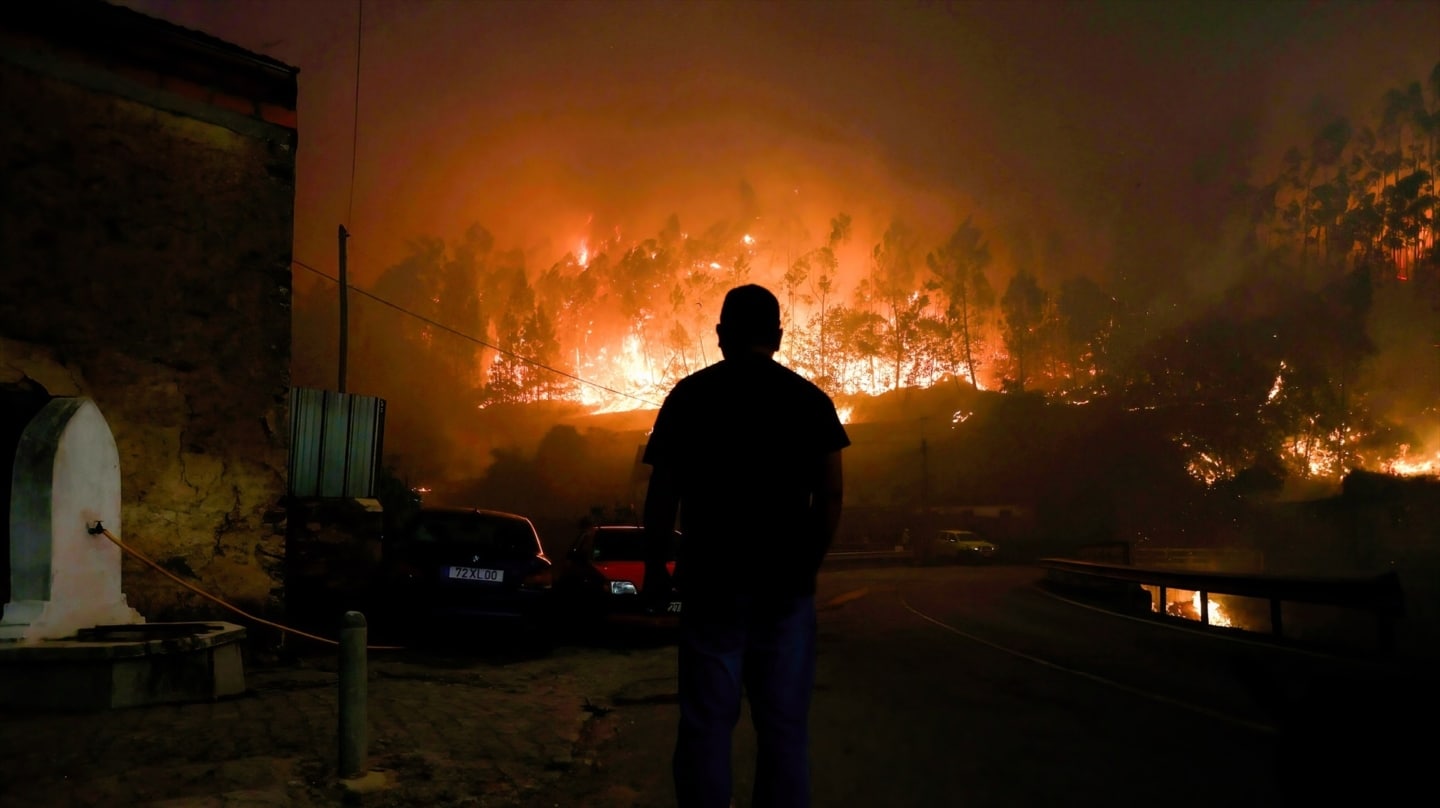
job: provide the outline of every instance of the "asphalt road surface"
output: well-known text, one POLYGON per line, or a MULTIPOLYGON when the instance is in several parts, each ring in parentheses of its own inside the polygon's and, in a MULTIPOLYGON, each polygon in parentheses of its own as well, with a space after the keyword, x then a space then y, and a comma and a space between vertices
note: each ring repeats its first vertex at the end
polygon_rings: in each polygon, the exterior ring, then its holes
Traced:
MULTIPOLYGON (((1373 662, 1340 659, 1123 617, 1052 596, 1036 585, 1040 573, 1027 567, 828 570, 821 578, 820 658, 812 721, 815 806, 1230 806, 1307 805, 1347 796, 1381 802, 1421 782, 1436 750, 1431 734, 1408 740, 1409 716, 1434 715, 1433 678, 1373 662)), ((676 711, 667 670, 674 653, 656 655, 656 669, 617 691, 591 733, 594 767, 570 773, 543 805, 672 805, 668 766, 676 711)), ((736 806, 747 807, 753 776, 754 733, 743 715, 736 736, 736 806)))

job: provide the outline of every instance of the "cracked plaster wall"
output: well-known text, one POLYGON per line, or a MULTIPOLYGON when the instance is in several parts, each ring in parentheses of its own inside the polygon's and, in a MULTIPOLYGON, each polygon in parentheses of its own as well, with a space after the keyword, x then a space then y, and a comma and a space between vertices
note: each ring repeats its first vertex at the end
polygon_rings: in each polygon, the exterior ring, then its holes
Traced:
MULTIPOLYGON (((294 140, 250 137, 220 126, 0 64, 0 197, 6 200, 0 239, 0 387, 41 388, 53 396, 84 395, 93 398, 108 421, 120 452, 123 538, 148 555, 205 589, 246 609, 278 609, 284 548, 282 503, 287 468, 291 257, 294 187, 294 140)), ((123 585, 131 603, 149 620, 216 614, 217 608, 127 557, 123 585)))

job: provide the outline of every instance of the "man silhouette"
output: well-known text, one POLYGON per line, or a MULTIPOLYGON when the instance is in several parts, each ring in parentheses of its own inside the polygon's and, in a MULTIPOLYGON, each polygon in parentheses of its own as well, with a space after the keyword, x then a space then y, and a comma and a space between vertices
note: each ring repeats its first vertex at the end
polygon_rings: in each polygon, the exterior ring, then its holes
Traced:
POLYGON ((841 452, 850 442, 831 399, 818 387, 773 360, 782 336, 777 299, 763 287, 745 284, 727 292, 716 329, 723 360, 682 379, 667 397, 658 414, 642 460, 652 467, 644 514, 647 554, 644 594, 664 599, 671 588, 665 553, 678 512, 682 534, 673 581, 683 596, 678 655, 679 723, 672 767, 680 808, 728 807, 732 795, 731 738, 740 713, 742 686, 749 702, 758 745, 753 800, 755 808, 804 808, 810 804, 808 717, 815 672, 816 617, 814 596, 819 567, 838 526, 843 494, 841 452))

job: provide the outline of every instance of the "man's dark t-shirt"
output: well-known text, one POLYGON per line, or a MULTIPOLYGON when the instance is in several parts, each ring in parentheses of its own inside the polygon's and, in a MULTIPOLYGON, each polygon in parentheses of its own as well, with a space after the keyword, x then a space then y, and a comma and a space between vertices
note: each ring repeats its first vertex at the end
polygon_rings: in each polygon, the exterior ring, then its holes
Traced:
POLYGON ((675 386, 659 412, 642 460, 653 467, 663 467, 671 471, 679 491, 681 539, 676 575, 677 584, 688 596, 714 591, 812 595, 825 544, 820 519, 810 510, 811 498, 821 478, 824 457, 851 444, 830 398, 814 384, 769 358, 757 355, 725 360, 688 376, 675 386))

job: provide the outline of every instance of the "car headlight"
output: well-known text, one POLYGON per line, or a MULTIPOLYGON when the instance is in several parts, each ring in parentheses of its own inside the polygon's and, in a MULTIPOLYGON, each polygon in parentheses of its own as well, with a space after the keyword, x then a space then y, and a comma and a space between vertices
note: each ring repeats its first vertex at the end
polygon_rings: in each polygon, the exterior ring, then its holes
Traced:
POLYGON ((637 588, 633 582, 627 581, 612 581, 609 586, 611 595, 634 595, 638 594, 637 588))

